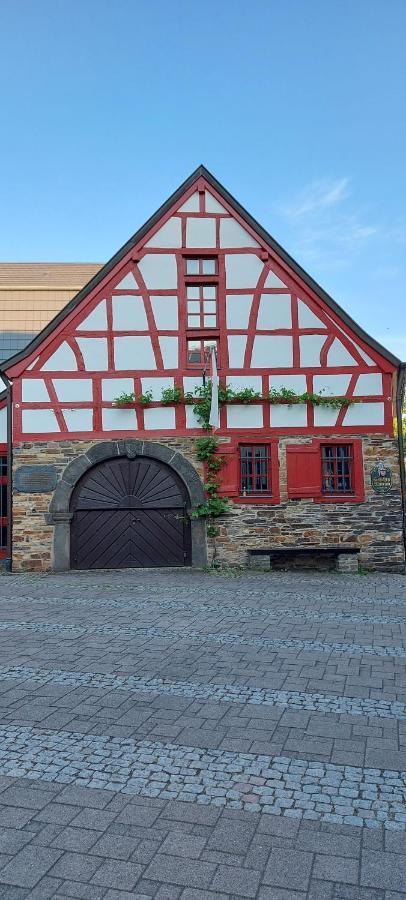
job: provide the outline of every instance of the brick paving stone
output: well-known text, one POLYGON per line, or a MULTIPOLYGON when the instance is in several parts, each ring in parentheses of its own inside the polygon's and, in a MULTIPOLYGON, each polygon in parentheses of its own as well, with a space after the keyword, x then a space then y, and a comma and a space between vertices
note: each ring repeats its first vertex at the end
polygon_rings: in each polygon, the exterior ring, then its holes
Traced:
POLYGON ((227 866, 221 865, 218 868, 210 886, 216 891, 226 891, 242 897, 255 898, 260 884, 261 873, 258 871, 240 868, 236 866, 227 866))
POLYGON ((106 887, 115 887, 119 884, 126 890, 131 890, 136 884, 142 873, 142 867, 131 862, 114 859, 105 859, 92 879, 92 884, 102 885, 106 887))
POLYGON ((361 876, 360 881, 363 886, 382 888, 386 890, 405 891, 406 881, 406 857, 392 853, 384 853, 377 851, 366 851, 362 852, 361 867, 361 876))
POLYGON ((83 853, 77 852, 65 852, 51 870, 50 874, 54 877, 65 879, 70 879, 87 882, 100 866, 101 860, 83 853))
POLYGON ((313 859, 312 854, 304 851, 286 849, 282 854, 274 849, 270 853, 264 877, 265 884, 275 887, 279 887, 297 889, 306 889, 309 882, 313 859))
POLYGON ((61 855, 61 851, 54 849, 37 847, 33 848, 27 847, 17 853, 12 860, 5 865, 0 872, 0 881, 6 884, 29 888, 34 887, 37 883, 54 865, 61 855))
POLYGON ((215 871, 215 865, 195 860, 186 860, 178 857, 166 855, 158 853, 152 861, 144 873, 144 877, 153 881, 166 882, 191 887, 208 888, 215 871))
POLYGON ((335 882, 342 882, 350 884, 356 884, 358 880, 358 860, 352 860, 347 857, 343 857, 332 855, 320 855, 316 853, 312 874, 314 878, 322 880, 323 879, 335 882))

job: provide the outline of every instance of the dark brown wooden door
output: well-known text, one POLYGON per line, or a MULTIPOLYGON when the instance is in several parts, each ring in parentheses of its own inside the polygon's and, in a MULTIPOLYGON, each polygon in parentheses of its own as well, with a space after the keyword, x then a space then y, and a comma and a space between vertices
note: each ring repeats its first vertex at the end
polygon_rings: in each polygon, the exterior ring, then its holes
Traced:
POLYGON ((187 500, 186 491, 178 476, 166 465, 155 460, 141 457, 136 459, 118 458, 106 461, 95 466, 80 480, 72 496, 71 508, 73 515, 71 526, 71 567, 78 569, 168 566, 182 566, 190 563, 190 522, 186 513, 187 500))

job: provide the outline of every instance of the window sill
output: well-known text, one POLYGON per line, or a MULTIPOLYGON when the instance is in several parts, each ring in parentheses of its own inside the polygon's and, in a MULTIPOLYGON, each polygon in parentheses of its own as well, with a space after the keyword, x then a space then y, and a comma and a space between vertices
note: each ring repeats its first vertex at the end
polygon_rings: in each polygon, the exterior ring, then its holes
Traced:
POLYGON ((258 495, 252 494, 249 496, 243 496, 239 495, 235 498, 235 502, 240 504, 259 505, 265 505, 263 504, 272 505, 279 504, 280 500, 279 496, 271 495, 269 494, 265 496, 263 495, 258 495))

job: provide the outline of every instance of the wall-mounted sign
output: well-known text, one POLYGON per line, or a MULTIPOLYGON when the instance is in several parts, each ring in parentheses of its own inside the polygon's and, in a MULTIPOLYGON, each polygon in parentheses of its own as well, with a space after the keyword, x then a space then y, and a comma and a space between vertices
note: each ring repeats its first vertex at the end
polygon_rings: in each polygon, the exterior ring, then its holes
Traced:
POLYGON ((382 460, 379 460, 375 466, 371 469, 371 484, 374 491, 378 493, 386 493, 391 490, 392 482, 392 476, 390 467, 386 465, 382 460))
POLYGON ((15 473, 14 482, 14 490, 19 492, 30 493, 37 493, 50 492, 54 490, 57 482, 57 471, 54 465, 26 465, 18 468, 15 473))

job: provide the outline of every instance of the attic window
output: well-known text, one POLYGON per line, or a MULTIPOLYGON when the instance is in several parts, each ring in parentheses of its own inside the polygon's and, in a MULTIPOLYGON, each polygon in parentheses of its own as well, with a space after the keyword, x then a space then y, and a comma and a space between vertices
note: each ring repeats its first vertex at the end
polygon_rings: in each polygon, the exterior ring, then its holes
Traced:
POLYGON ((217 260, 214 258, 186 258, 186 276, 211 276, 217 274, 217 260))
POLYGON ((186 291, 187 295, 187 322, 188 328, 216 328, 217 322, 217 289, 216 285, 187 285, 186 291))

